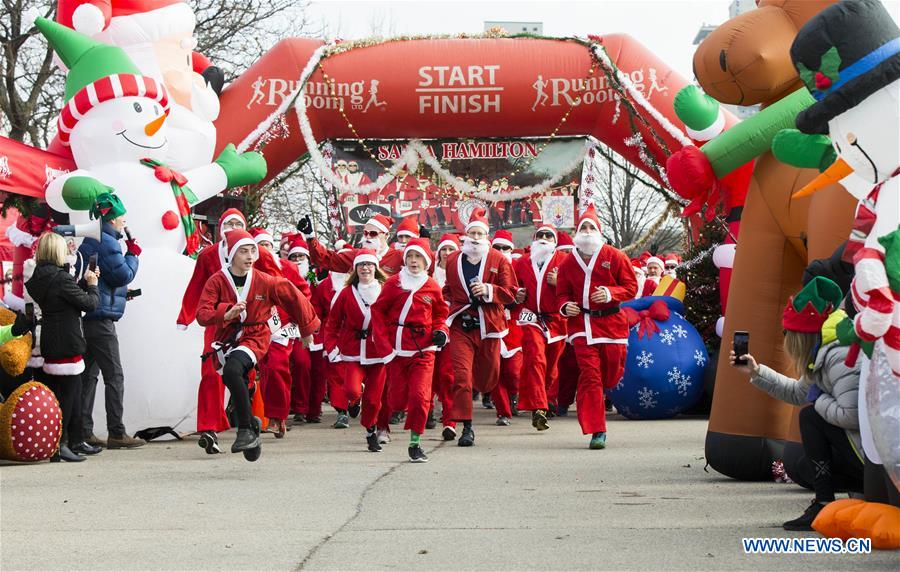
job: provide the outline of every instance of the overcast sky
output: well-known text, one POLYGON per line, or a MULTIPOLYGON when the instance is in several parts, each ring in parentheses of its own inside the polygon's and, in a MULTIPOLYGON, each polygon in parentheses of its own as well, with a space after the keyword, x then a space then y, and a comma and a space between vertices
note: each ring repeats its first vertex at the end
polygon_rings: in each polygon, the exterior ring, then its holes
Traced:
MULTIPOLYGON (((347 39, 354 39, 372 36, 374 31, 380 29, 383 36, 469 32, 474 33, 483 31, 483 21, 534 21, 543 23, 543 34, 549 36, 585 36, 589 34, 626 33, 632 35, 688 80, 692 79, 692 58, 695 47, 691 43, 703 23, 718 24, 728 19, 729 0, 611 0, 530 2, 516 1, 368 1, 321 0, 312 2, 308 12, 315 22, 324 24, 330 34, 347 39)), ((890 0, 886 3, 896 20, 900 1, 890 0)))

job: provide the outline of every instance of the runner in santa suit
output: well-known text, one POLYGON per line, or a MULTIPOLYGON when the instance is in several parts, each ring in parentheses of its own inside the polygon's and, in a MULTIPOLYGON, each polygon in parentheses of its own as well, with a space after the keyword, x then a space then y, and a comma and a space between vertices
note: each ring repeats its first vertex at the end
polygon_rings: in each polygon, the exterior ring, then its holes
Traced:
MULTIPOLYGON (((509 332, 500 341, 500 351, 501 361, 498 382, 492 393, 485 393, 482 402, 486 408, 495 407, 497 416, 496 425, 501 426, 509 426, 513 411, 517 406, 519 383, 523 363, 522 346, 522 332, 517 323, 518 311, 516 304, 509 304, 503 309, 509 332)), ((506 230, 497 230, 492 240, 492 249, 501 253, 510 263, 514 265, 514 246, 512 234, 506 230)))
POLYGON ((215 328, 215 341, 221 345, 206 360, 215 362, 217 368, 221 368, 223 381, 231 393, 235 407, 238 428, 237 437, 231 448, 233 453, 260 447, 259 429, 252 421, 248 376, 252 368, 264 358, 269 348, 272 333, 269 324, 273 306, 286 311, 291 321, 296 324, 304 344, 312 343, 312 335, 321 325, 309 301, 285 278, 272 276, 254 269, 258 253, 257 246, 250 234, 240 228, 226 234, 226 265, 207 280, 198 304, 197 319, 201 326, 215 328))
POLYGON ((437 282, 427 274, 433 258, 427 238, 418 238, 410 241, 404 252, 405 265, 398 274, 387 280, 376 303, 372 307, 373 321, 384 323, 388 331, 388 338, 393 345, 393 358, 386 368, 391 381, 389 391, 389 405, 395 411, 407 410, 404 428, 410 431, 409 456, 411 463, 427 462, 428 458, 420 446, 420 436, 425 430, 432 394, 432 381, 436 350, 445 346, 448 340, 448 329, 445 321, 448 315, 448 309, 437 282))
POLYGON ((633 258, 631 261, 637 284, 637 292, 634 299, 640 299, 643 295, 643 289, 646 282, 646 275, 639 258, 633 258))
MULTIPOLYGON (((346 182, 351 185, 360 186, 366 185, 372 182, 368 175, 359 170, 359 166, 356 160, 352 160, 347 163, 348 172, 346 176, 346 182)), ((359 195, 360 200, 360 204, 367 204, 367 195, 359 195)))
MULTIPOLYGON (((542 203, 542 193, 538 193, 530 197, 529 202, 529 208, 527 209, 530 213, 532 222, 535 228, 540 228, 543 224, 543 220, 541 211, 542 203)), ((527 222, 524 219, 523 222, 527 222)))
MULTIPOLYGON (((309 422, 318 423, 321 419, 321 401, 324 397, 326 386, 325 380, 315 378, 312 374, 312 353, 310 349, 295 343, 291 349, 289 361, 291 374, 290 397, 289 411, 293 414, 293 424, 300 424, 309 422)), ((309 248, 301 235, 295 235, 288 249, 288 263, 304 276, 309 274, 309 248)))
POLYGON ((353 404, 361 403, 360 423, 365 428, 368 451, 381 452, 381 434, 387 435, 389 429, 386 423, 379 423, 385 384, 385 364, 392 357, 391 346, 387 336, 386 324, 373 316, 371 309, 381 291, 385 277, 378 268, 378 259, 374 251, 367 249, 354 250, 354 266, 348 278, 347 286, 341 290, 331 308, 325 328, 324 343, 326 353, 332 361, 341 363, 343 372, 343 388, 348 401, 353 404))
POLYGON ((491 249, 488 239, 489 226, 484 208, 475 208, 465 229, 466 235, 461 250, 450 255, 447 264, 447 281, 442 292, 451 307, 448 322, 451 332, 448 347, 454 373, 452 420, 463 422, 464 427, 458 446, 473 446, 475 438, 472 423, 472 388, 480 392, 491 391, 497 380, 500 363, 499 341, 508 331, 504 314, 504 305, 514 302, 515 288, 514 276, 510 264, 503 255, 491 249))
MULTIPOLYGON (((530 253, 517 260, 514 266, 520 287, 516 297, 518 302, 522 303, 518 323, 522 327, 523 367, 519 385, 519 409, 532 411, 532 424, 539 432, 548 429, 547 414, 551 404, 548 400, 549 388, 558 388, 558 362, 565 346, 566 330, 565 320, 557 314, 556 297, 557 274, 563 262, 569 255, 556 250, 558 230, 550 224, 544 224, 535 232, 530 253)), ((554 410, 557 403, 552 402, 554 410)))
MULTIPOLYGON (((398 273, 403 264, 403 251, 390 247, 388 243, 388 237, 393 220, 383 214, 379 214, 365 223, 361 247, 375 251, 381 272, 389 276, 398 273)), ((298 228, 307 240, 309 246, 311 262, 315 267, 332 272, 349 273, 353 267, 354 252, 328 250, 314 235, 311 220, 307 214, 298 223, 298 228)), ((415 225, 414 237, 418 237, 418 226, 415 225)), ((402 242, 406 238, 400 238, 397 242, 402 242)), ((412 233, 412 224, 408 230, 412 233)))
MULTIPOLYGON (((441 421, 445 431, 450 435, 449 441, 456 436, 456 422, 451 419, 453 373, 452 364, 449 358, 449 351, 440 347, 436 353, 432 384, 433 394, 441 404, 442 416, 441 421)), ((433 270, 433 278, 441 289, 445 286, 447 277, 446 264, 450 254, 459 250, 459 239, 455 234, 447 233, 442 236, 438 244, 436 258, 433 270)))
MULTIPOLYGON (((567 338, 565 342, 565 348, 558 364, 558 383, 548 388, 548 403, 557 403, 557 416, 568 416, 568 408, 574 403, 579 372, 573 346, 567 338)), ((563 231, 557 231, 557 252, 568 254, 574 251, 574 244, 570 235, 563 231)))
MULTIPOLYGON (((326 380, 328 394, 330 403, 338 415, 333 427, 337 429, 345 429, 349 427, 350 419, 348 412, 349 405, 343 387, 343 371, 340 362, 330 362, 324 352, 324 328, 314 335, 314 343, 310 345, 311 365, 311 378, 321 378, 326 380)), ((318 316, 325 323, 339 291, 343 289, 346 276, 336 273, 331 273, 315 286, 311 300, 318 316), (333 284, 338 282, 338 290, 336 291, 333 284)), ((358 409, 353 416, 358 416, 358 409)))
MULTIPOLYGON (((195 320, 200 297, 207 280, 226 266, 226 238, 228 233, 236 229, 246 229, 246 219, 239 210, 232 208, 224 211, 219 220, 219 235, 221 239, 218 243, 205 247, 198 256, 193 273, 183 296, 182 307, 177 320, 178 328, 184 329, 195 320)), ((216 433, 228 429, 230 425, 225 412, 224 397, 224 387, 213 360, 204 360, 201 365, 201 379, 198 390, 197 431, 201 434, 199 444, 210 454, 220 453, 216 433)), ((262 252, 255 263, 255 269, 271 274, 279 275, 279 271, 271 254, 267 252, 262 252)), ((207 328, 205 332, 203 354, 209 353, 215 337, 215 328, 207 328)))
POLYGON ((578 417, 583 433, 591 435, 590 449, 604 449, 606 442, 606 420, 603 391, 615 386, 623 374, 629 329, 625 315, 619 311, 619 304, 634 298, 637 286, 630 260, 622 251, 603 243, 600 223, 592 203, 579 218, 575 240, 576 251, 564 260, 557 275, 557 306, 561 314, 568 318, 568 334, 573 344, 580 371, 576 396, 578 417))
MULTIPOLYGON (((291 404, 291 391, 293 383, 291 368, 292 354, 298 346, 305 352, 309 352, 295 341, 298 333, 296 324, 292 324, 286 311, 278 309, 277 314, 273 314, 273 319, 277 320, 276 330, 272 335, 270 348, 265 357, 260 363, 260 382, 265 410, 265 415, 269 421, 268 430, 274 434, 276 438, 283 438, 287 429, 286 420, 290 412, 291 404)), ((279 268, 283 277, 293 284, 309 301, 311 297, 311 288, 294 262, 274 257, 274 261, 279 268)), ((250 231, 260 252, 265 251, 273 252, 274 239, 266 229, 255 228, 250 231)), ((306 368, 310 367, 307 359, 306 368)))
POLYGON ((652 296, 658 285, 663 275, 664 269, 664 264, 663 260, 655 256, 650 256, 646 261, 646 266, 647 270, 642 292, 642 297, 648 296, 652 296))
POLYGON ((665 257, 664 262, 665 264, 664 275, 670 276, 674 279, 677 279, 677 274, 676 269, 680 262, 680 258, 677 254, 673 253, 668 253, 665 257))

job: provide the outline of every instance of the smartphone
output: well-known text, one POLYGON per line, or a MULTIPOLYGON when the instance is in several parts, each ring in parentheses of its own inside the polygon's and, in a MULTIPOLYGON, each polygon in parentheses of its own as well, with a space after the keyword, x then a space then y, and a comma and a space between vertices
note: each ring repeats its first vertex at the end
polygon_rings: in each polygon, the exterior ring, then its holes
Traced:
POLYGON ((27 319, 32 320, 34 319, 34 304, 32 303, 26 303, 25 306, 25 314, 27 319))
POLYGON ((128 240, 133 240, 129 229, 126 225, 126 227, 124 227, 124 232, 128 240))
POLYGON ((133 299, 142 295, 142 293, 141 289, 134 289, 132 290, 128 290, 126 295, 126 299, 129 300, 133 299))
POLYGON ((97 268, 98 260, 98 255, 99 254, 95 253, 91 255, 89 259, 89 263, 88 267, 91 272, 96 272, 97 268))
POLYGON ((745 331, 735 331, 733 337, 733 350, 736 356, 735 365, 746 365, 747 361, 741 357, 749 353, 749 332, 745 331))

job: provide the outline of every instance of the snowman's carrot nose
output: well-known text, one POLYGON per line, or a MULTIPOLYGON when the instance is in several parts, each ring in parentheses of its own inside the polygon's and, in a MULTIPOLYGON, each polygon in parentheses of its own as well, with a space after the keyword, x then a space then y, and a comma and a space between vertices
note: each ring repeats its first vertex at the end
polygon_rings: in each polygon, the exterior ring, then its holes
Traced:
POLYGON ((853 168, 842 159, 839 158, 823 172, 801 189, 792 195, 793 198, 799 198, 811 195, 829 185, 838 183, 839 181, 853 172, 853 168))
POLYGON ((166 110, 163 114, 146 125, 144 130, 147 136, 153 136, 161 128, 169 113, 169 110, 166 110))

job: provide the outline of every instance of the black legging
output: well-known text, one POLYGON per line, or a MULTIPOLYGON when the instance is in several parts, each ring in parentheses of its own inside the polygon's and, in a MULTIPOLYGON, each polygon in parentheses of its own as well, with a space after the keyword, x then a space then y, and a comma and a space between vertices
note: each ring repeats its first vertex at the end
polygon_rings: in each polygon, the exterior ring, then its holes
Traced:
POLYGON ((865 461, 865 499, 869 502, 877 502, 891 505, 896 507, 900 507, 900 494, 888 475, 882 464, 876 464, 871 461, 867 457, 865 461))
POLYGON ((813 487, 817 501, 828 502, 835 500, 836 481, 840 480, 847 484, 847 490, 863 491, 863 464, 855 452, 844 429, 831 424, 821 417, 812 405, 801 410, 799 414, 799 423, 804 451, 811 464, 813 471, 813 487))
POLYGON ((53 392, 60 405, 62 416, 62 432, 61 443, 73 445, 79 443, 84 440, 81 398, 82 388, 82 379, 81 374, 73 375, 53 375, 42 372, 39 377, 41 382, 48 386, 53 392))
POLYGON ((243 351, 238 350, 232 352, 227 356, 222 375, 223 382, 230 391, 237 420, 238 429, 251 429, 252 412, 248 385, 248 374, 254 365, 250 356, 243 351))

